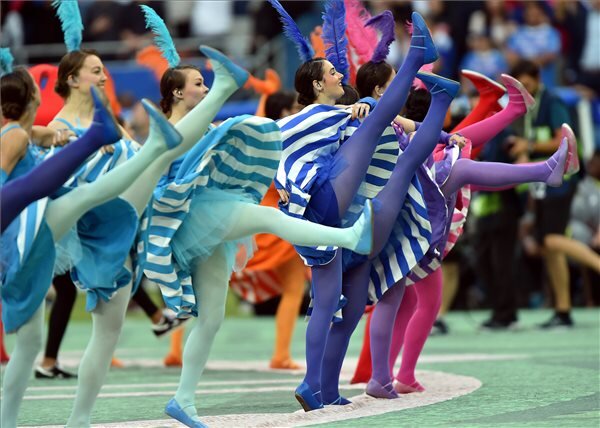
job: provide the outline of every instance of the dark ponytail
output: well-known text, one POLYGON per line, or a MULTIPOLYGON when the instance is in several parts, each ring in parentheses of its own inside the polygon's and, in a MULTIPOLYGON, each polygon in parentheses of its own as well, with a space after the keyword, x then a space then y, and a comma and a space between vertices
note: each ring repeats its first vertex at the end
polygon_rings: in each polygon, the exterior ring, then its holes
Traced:
POLYGON ((302 64, 298 69, 295 75, 295 88, 298 93, 298 103, 305 106, 313 104, 317 97, 314 90, 313 83, 314 80, 321 81, 324 75, 323 64, 326 58, 315 58, 302 64))

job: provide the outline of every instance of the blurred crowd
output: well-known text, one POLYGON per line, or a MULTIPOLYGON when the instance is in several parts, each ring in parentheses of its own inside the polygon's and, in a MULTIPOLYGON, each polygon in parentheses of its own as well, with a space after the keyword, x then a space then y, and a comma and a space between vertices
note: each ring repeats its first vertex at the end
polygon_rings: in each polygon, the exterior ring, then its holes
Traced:
MULTIPOLYGON (((492 314, 485 327, 500 329, 510 328, 518 319, 517 308, 553 306, 557 312, 544 326, 572 326, 571 305, 594 306, 600 302, 600 269, 592 255, 600 253, 600 147, 597 123, 593 124, 593 114, 583 117, 576 103, 565 103, 559 91, 567 86, 575 98, 588 101, 598 110, 600 90, 600 0, 507 1, 365 1, 373 15, 387 9, 392 11, 396 21, 396 37, 388 60, 398 67, 410 41, 405 24, 415 9, 428 19, 441 58, 435 65, 435 72, 451 78, 461 78, 460 69, 470 69, 497 80, 501 73, 509 73, 522 82, 537 101, 537 107, 521 121, 488 144, 480 158, 487 161, 524 162, 534 161, 554 152, 560 141, 560 124, 570 123, 578 136, 583 126, 592 129, 592 148, 582 158, 582 171, 556 190, 542 186, 525 186, 498 192, 478 192, 474 198, 466 233, 457 248, 445 263, 450 276, 446 281, 458 283, 458 296, 442 309, 492 307, 492 314)), ((263 46, 281 38, 281 25, 273 8, 266 1, 101 1, 85 0, 79 2, 84 22, 84 42, 119 42, 119 48, 105 59, 132 59, 138 50, 151 43, 152 37, 146 29, 138 4, 147 4, 163 16, 174 38, 200 38, 230 53, 251 57, 263 46), (247 43, 234 46, 233 37, 246 36, 247 43)), ((11 47, 17 59, 22 46, 62 43, 62 32, 49 0, 24 1, 2 1, 1 11, 2 45, 11 47)), ((290 14, 306 32, 319 23, 322 3, 310 1, 282 2, 290 14)), ((465 79, 462 97, 453 102, 451 129, 477 101, 479 95, 465 79)), ((127 121, 131 134, 142 140, 147 133, 147 120, 139 105, 129 101, 127 121)), ((21 60, 35 63, 58 60, 60 54, 21 60)), ((446 329, 442 322, 437 324, 440 332, 446 329)))

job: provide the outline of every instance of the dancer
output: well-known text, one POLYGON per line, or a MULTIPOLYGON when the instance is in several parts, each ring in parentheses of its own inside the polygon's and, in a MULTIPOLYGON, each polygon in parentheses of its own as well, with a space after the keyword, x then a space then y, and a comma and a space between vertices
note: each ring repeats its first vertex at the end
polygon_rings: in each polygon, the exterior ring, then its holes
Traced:
MULTIPOLYGON (((350 114, 334 106, 337 99, 343 94, 342 77, 327 59, 309 59, 312 55, 304 39, 296 40, 306 61, 296 72, 296 90, 300 93, 299 102, 308 106, 303 111, 279 122, 284 138, 284 151, 277 178, 283 200, 282 209, 289 215, 319 221, 325 224, 337 224, 347 220, 346 213, 353 217, 367 197, 361 194, 359 203, 348 210, 364 180, 374 152, 380 143, 387 144, 392 155, 398 151, 393 130, 386 130, 403 105, 413 78, 422 65, 438 57, 423 19, 416 12, 413 17, 416 30, 408 56, 401 69, 377 107, 361 124, 350 121, 350 114), (385 130, 385 138, 379 141, 385 130)), ((390 199, 382 198, 376 201, 382 205, 375 213, 375 245, 372 254, 378 255, 388 239, 406 202, 407 221, 394 232, 399 236, 391 246, 391 255, 403 260, 394 266, 399 270, 408 270, 427 250, 429 243, 428 223, 421 194, 415 185, 414 172, 434 148, 436 140, 428 136, 437 127, 439 132, 443 115, 458 87, 456 83, 432 77, 441 87, 433 113, 428 119, 429 126, 422 127, 413 146, 399 157, 399 161, 387 171, 389 180, 386 186, 390 199), (412 249, 415 254, 402 254, 402 244, 412 249), (411 235, 411 224, 415 226, 416 236, 411 235)), ((340 252, 298 247, 298 252, 312 268, 313 308, 307 331, 306 351, 307 355, 307 373, 303 382, 296 390, 296 397, 306 411, 322 408, 321 389, 321 370, 329 326, 340 299, 342 284, 342 257, 340 252)), ((284 26, 292 29, 296 26, 277 2, 271 1, 285 20, 284 26)), ((370 190, 368 181, 361 191, 370 190)), ((297 29, 288 32, 298 34, 297 29)))
MULTIPOLYGON (((414 270, 405 282, 408 286, 419 278, 428 278, 415 286, 418 307, 408 326, 410 335, 404 340, 406 348, 403 358, 403 365, 397 377, 396 392, 411 392, 423 389, 414 378, 414 365, 435 320, 441 301, 441 276, 438 259, 447 253, 455 243, 467 211, 462 213, 461 224, 451 225, 456 222, 455 216, 449 216, 440 230, 444 230, 440 244, 442 250, 438 256, 431 257, 430 264, 424 258, 420 263, 421 270, 414 270), (448 239, 449 231, 454 230, 454 239, 448 239)), ((476 162, 463 158, 457 160, 448 174, 436 179, 445 198, 450 213, 456 206, 454 193, 466 184, 475 184, 488 187, 505 186, 524 181, 542 181, 554 187, 562 184, 562 177, 568 168, 567 158, 574 148, 565 139, 559 150, 547 161, 538 164, 516 165, 476 162)), ((390 342, 390 328, 393 324, 392 320, 398 310, 401 298, 390 294, 391 298, 380 301, 383 305, 375 307, 370 329, 371 335, 371 353, 373 357, 373 374, 368 386, 376 382, 387 387, 388 394, 383 393, 381 398, 393 398, 397 396, 391 386, 389 371, 390 363, 388 359, 390 342)), ((487 139, 491 138, 490 132, 497 132, 508 124, 503 123, 508 115, 504 111, 484 121, 461 130, 461 134, 473 136, 478 146, 487 139)), ((515 81, 504 74, 503 79, 511 95, 515 95, 515 88, 519 88, 515 81)), ((463 209, 469 200, 462 195, 460 201, 463 209)), ((415 300, 409 296, 407 306, 415 300)), ((524 93, 521 86, 519 93, 524 93)))
MULTIPOLYGON (((43 300, 49 286, 55 260, 54 246, 86 211, 121 194, 155 157, 178 143, 180 137, 173 131, 171 140, 165 144, 162 133, 155 124, 154 140, 124 167, 118 168, 89 186, 82 186, 52 200, 44 199, 35 200, 3 231, 3 237, 8 246, 3 253, 3 284, 2 291, 3 311, 2 315, 6 331, 17 335, 13 356, 7 366, 3 382, 4 397, 2 401, 1 426, 16 427, 18 412, 35 357, 40 349, 43 325, 43 300), (31 221, 36 218, 42 222, 31 221), (16 244, 23 241, 24 246, 16 244)), ((113 117, 100 101, 99 94, 91 90, 95 109, 93 123, 83 137, 97 149, 101 146, 115 142, 122 136, 113 117)), ((3 115, 22 124, 29 123, 31 95, 37 91, 21 90, 19 99, 4 96, 7 81, 3 80, 2 87, 3 115), (10 108, 17 108, 23 115, 18 117, 12 116, 10 108)), ((27 194, 28 190, 20 186, 34 187, 47 186, 48 177, 61 176, 69 165, 58 162, 62 157, 58 154, 38 166, 43 169, 43 175, 28 174, 29 181, 15 180, 16 194, 27 194), (41 177, 43 182, 38 184, 34 177, 41 177)), ((19 163, 12 159, 19 159, 19 152, 14 146, 21 140, 13 141, 3 138, 1 147, 12 146, 13 156, 8 159, 16 167, 6 172, 10 179, 31 169, 31 157, 22 157, 19 163)), ((33 87, 33 80, 21 77, 21 88, 33 87)), ((80 145, 73 143, 71 147, 64 148, 66 153, 75 152, 80 145)), ((147 107, 154 117, 160 117, 158 112, 147 102, 147 107)), ((11 129, 3 129, 4 134, 14 128, 13 124, 11 129)), ((52 184, 47 187, 55 189, 58 185, 52 184)), ((88 156, 91 151, 85 146, 88 156)))

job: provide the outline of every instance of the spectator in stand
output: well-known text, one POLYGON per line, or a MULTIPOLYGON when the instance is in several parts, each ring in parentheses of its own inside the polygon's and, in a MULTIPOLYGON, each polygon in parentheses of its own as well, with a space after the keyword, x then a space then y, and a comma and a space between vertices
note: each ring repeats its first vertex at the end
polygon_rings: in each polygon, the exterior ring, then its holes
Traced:
POLYGON ((559 31, 550 25, 550 11, 545 3, 540 1, 533 1, 524 3, 524 24, 519 26, 516 31, 512 34, 507 43, 507 57, 510 64, 514 66, 518 61, 523 59, 528 60, 536 64, 541 70, 541 81, 548 87, 554 87, 556 84, 556 62, 561 49, 561 41, 559 31))
POLYGON ((508 13, 506 9, 505 1, 491 0, 486 0, 484 8, 473 13, 469 22, 469 33, 483 34, 484 33, 488 34, 493 45, 500 47, 504 46, 511 33, 515 30, 515 26, 513 22, 508 20, 508 13))
POLYGON ((460 68, 472 70, 483 74, 492 79, 498 79, 501 73, 505 73, 508 69, 508 65, 501 51, 495 48, 489 36, 484 33, 472 33, 469 37, 469 45, 471 50, 466 54, 462 61, 460 68))

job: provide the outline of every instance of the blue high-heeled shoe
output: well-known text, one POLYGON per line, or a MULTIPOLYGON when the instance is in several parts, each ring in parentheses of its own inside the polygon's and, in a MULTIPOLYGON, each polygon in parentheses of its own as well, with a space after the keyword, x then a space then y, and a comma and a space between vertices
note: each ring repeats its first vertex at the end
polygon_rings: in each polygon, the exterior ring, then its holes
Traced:
POLYGON ((364 221, 363 229, 361 232, 360 238, 358 243, 354 249, 355 252, 359 254, 367 255, 371 253, 373 248, 374 224, 372 200, 367 200, 363 209, 362 217, 363 215, 362 221, 364 221))
POLYGON ((439 56, 437 49, 434 43, 430 32, 422 16, 418 12, 413 12, 411 19, 412 19, 413 31, 412 38, 418 38, 423 39, 423 46, 413 45, 411 42, 411 47, 424 50, 424 58, 423 60, 424 64, 428 64, 437 60, 439 56))
POLYGON ((295 393, 295 397, 299 402, 303 408, 305 412, 324 408, 322 400, 320 399, 321 391, 313 393, 309 386, 305 381, 296 388, 295 393))
POLYGON ((338 396, 338 398, 332 402, 328 402, 324 401, 323 404, 326 405, 347 405, 352 403, 352 402, 344 397, 340 396, 338 396))
POLYGON ((93 85, 90 89, 94 109, 94 113, 91 128, 97 127, 102 130, 101 132, 103 141, 107 144, 111 144, 119 141, 122 137, 122 132, 120 126, 104 101, 103 97, 98 88, 93 85))
POLYGON ((168 148, 171 149, 179 145, 183 139, 183 137, 167 119, 157 106, 156 106, 150 101, 144 98, 141 102, 143 107, 149 115, 150 121, 150 126, 151 130, 155 125, 161 134, 168 148))
POLYGON ((452 98, 454 98, 458 92, 460 88, 460 83, 443 77, 432 73, 424 72, 418 72, 416 76, 418 78, 423 82, 429 91, 431 95, 434 95, 441 92, 445 92, 452 98))
POLYGON ((189 427, 194 428, 207 428, 209 427, 198 420, 193 419, 188 415, 183 410, 173 397, 167 404, 165 408, 165 414, 177 420, 183 424, 189 427))
POLYGON ((205 45, 200 45, 200 51, 210 59, 215 61, 223 65, 233 77, 239 87, 241 87, 245 84, 249 77, 249 73, 241 67, 232 62, 228 57, 219 51, 210 47, 205 45))

